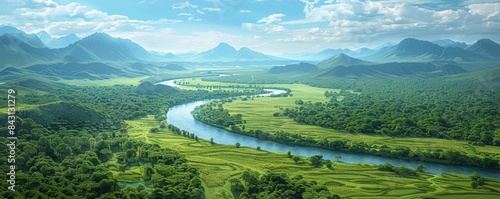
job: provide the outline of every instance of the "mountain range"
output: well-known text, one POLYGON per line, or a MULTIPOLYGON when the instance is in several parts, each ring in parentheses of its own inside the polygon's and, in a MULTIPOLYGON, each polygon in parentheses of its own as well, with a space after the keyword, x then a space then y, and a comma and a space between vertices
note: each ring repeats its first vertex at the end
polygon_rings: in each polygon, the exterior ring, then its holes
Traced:
POLYGON ((422 72, 429 72, 443 74, 451 74, 464 72, 464 64, 470 66, 482 65, 487 67, 497 65, 500 60, 500 44, 488 39, 481 39, 471 45, 446 39, 429 42, 408 37, 397 44, 388 44, 374 49, 362 48, 355 51, 347 49, 326 49, 317 53, 307 53, 287 59, 264 54, 245 47, 237 49, 226 43, 220 43, 215 47, 204 52, 196 53, 180 54, 149 52, 138 44, 128 39, 116 38, 104 33, 96 33, 80 39, 74 34, 59 38, 55 38, 43 31, 33 34, 28 34, 13 27, 0 27, 0 70, 1 78, 12 77, 26 72, 41 75, 56 75, 71 78, 101 78, 112 75, 141 75, 158 72, 184 70, 181 66, 193 67, 197 65, 214 66, 236 65, 240 66, 269 65, 285 64, 285 67, 278 66, 271 70, 280 73, 284 71, 308 72, 317 70, 316 66, 323 70, 323 74, 347 74, 351 75, 371 71, 379 73, 386 73, 399 76, 422 72), (305 63, 292 64, 306 60, 317 60, 315 67, 305 63), (389 67, 402 72, 390 72, 389 67), (420 69, 415 72, 414 68, 420 69))

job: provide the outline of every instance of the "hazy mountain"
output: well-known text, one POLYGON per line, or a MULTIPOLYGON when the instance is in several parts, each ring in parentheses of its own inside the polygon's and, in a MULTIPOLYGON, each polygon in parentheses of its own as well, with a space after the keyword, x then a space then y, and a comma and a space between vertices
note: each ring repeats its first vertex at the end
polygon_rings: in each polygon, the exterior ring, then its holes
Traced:
POLYGON ((427 77, 449 75, 454 74, 465 73, 466 71, 462 68, 456 65, 448 64, 419 63, 414 63, 406 62, 402 63, 392 62, 394 63, 389 63, 366 65, 340 66, 335 67, 324 70, 318 77, 386 77, 397 76, 401 77, 406 76, 416 76, 427 77))
POLYGON ((227 61, 231 62, 240 61, 263 61, 278 60, 282 60, 284 59, 264 54, 250 49, 245 47, 243 47, 238 50, 226 43, 221 43, 214 48, 207 51, 201 52, 194 56, 195 60, 209 61, 227 61))
POLYGON ((233 57, 238 51, 233 47, 226 43, 220 43, 214 48, 200 53, 196 55, 195 56, 196 59, 203 60, 212 60, 214 61, 228 59, 233 57))
POLYGON ((500 57, 500 44, 497 43, 489 39, 481 39, 479 40, 470 46, 466 48, 468 50, 477 53, 489 56, 493 58, 499 59, 500 57))
POLYGON ((370 60, 387 61, 411 61, 413 62, 418 61, 444 60, 465 61, 469 61, 481 59, 484 59, 484 56, 478 54, 470 51, 455 47, 442 47, 427 41, 418 40, 413 38, 408 38, 403 40, 398 44, 385 50, 380 51, 366 58, 370 60))
POLYGON ((103 33, 95 33, 78 41, 63 49, 64 53, 64 57, 68 60, 73 61, 88 61, 90 60, 101 61, 105 60, 110 61, 128 61, 145 60, 149 58, 149 53, 143 48, 139 45, 127 39, 117 38, 111 37, 110 35, 103 33))
POLYGON ((63 48, 68 46, 80 40, 81 39, 74 34, 71 34, 63 37, 57 38, 52 37, 51 35, 44 31, 41 31, 36 34, 41 41, 49 48, 63 48))
POLYGON ((430 41, 433 43, 442 47, 456 47, 464 49, 469 46, 467 44, 463 42, 459 42, 448 39, 442 39, 444 40, 440 40, 430 41))
POLYGON ((0 36, 0 67, 16 66, 23 65, 27 63, 52 60, 57 58, 56 52, 53 51, 44 47, 43 43, 36 37, 31 37, 29 38, 25 37, 25 34, 13 34, 7 33, 0 36))
POLYGON ((25 41, 23 42, 28 43, 33 46, 41 48, 46 47, 40 39, 36 35, 32 34, 28 34, 16 28, 8 26, 2 26, 4 27, 0 27, 0 36, 1 36, 5 34, 10 34, 15 36, 20 40, 25 41))
POLYGON ((341 53, 336 55, 335 55, 318 63, 317 66, 321 68, 325 68, 337 66, 343 66, 358 65, 362 65, 369 64, 369 62, 354 58, 346 55, 347 54, 341 53))
POLYGON ((187 69, 180 65, 175 63, 170 63, 165 66, 165 67, 167 70, 176 71, 183 71, 187 70, 187 69))
POLYGON ((313 71, 318 70, 318 67, 312 64, 301 62, 299 63, 286 65, 284 66, 275 66, 268 70, 267 73, 272 74, 292 73, 310 72, 313 71))

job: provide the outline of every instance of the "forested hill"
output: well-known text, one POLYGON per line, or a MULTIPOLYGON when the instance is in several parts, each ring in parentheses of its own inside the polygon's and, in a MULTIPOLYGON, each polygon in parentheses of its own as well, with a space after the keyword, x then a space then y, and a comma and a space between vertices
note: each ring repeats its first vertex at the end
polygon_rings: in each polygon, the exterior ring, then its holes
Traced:
MULTIPOLYGON (((129 138, 124 120, 136 119, 148 115, 154 115, 159 124, 165 120, 165 112, 168 106, 188 101, 260 93, 260 90, 244 92, 200 91, 188 91, 164 92, 160 89, 146 95, 141 95, 134 92, 135 86, 118 85, 114 86, 86 87, 71 86, 40 79, 25 79, 0 85, 0 89, 5 90, 13 87, 16 91, 16 121, 8 124, 6 112, 0 112, 0 127, 0 131, 7 132, 15 126, 18 138, 16 147, 15 162, 16 167, 15 174, 16 185, 13 192, 5 188, 11 186, 5 179, 0 183, 5 189, 0 190, 0 198, 175 198, 204 198, 205 191, 197 169, 190 166, 185 158, 175 151, 129 138), (124 189, 121 184, 124 179, 138 182, 143 180, 143 185, 124 189), (30 88, 33 84, 38 84, 43 86, 30 88)), ((10 164, 6 159, 9 155, 8 145, 0 145, 0 154, 5 160, 0 162, 0 168, 5 171, 10 171, 10 164)), ((0 141, 8 144, 7 138, 1 137, 0 141)), ((6 110, 6 103, 1 105, 6 110)))

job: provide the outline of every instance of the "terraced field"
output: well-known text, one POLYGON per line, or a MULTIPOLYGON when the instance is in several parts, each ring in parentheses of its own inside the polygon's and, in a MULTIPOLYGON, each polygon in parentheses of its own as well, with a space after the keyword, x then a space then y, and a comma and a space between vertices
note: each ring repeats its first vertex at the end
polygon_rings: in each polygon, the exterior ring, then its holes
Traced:
MULTIPOLYGON (((284 172, 292 176, 301 175, 308 180, 314 180, 321 184, 327 185, 332 192, 338 194, 343 198, 349 197, 354 198, 420 198, 424 197, 437 198, 454 198, 458 197, 477 198, 500 197, 500 182, 487 179, 485 184, 477 189, 471 189, 470 180, 467 176, 448 174, 441 176, 425 173, 420 173, 418 177, 411 178, 401 177, 391 172, 379 171, 374 165, 362 164, 347 164, 340 162, 333 162, 333 171, 325 167, 315 168, 309 165, 309 161, 304 157, 296 164, 285 154, 258 150, 251 148, 237 148, 233 146, 214 144, 204 140, 197 141, 175 134, 167 129, 161 129, 156 133, 149 133, 150 128, 160 126, 154 119, 152 115, 138 120, 127 121, 129 137, 151 143, 156 143, 163 147, 171 148, 186 156, 190 163, 200 171, 205 188, 207 198, 231 198, 229 179, 237 177, 244 171, 249 170, 260 172, 271 171, 284 172)), ((139 181, 140 179, 127 178, 128 181, 139 181)), ((133 167, 131 172, 130 178, 137 168, 133 167)))

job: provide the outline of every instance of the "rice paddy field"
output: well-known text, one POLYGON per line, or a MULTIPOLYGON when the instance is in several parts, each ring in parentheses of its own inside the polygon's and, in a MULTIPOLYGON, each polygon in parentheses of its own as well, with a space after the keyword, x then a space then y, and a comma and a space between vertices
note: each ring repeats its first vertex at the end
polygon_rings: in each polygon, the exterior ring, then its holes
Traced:
MULTIPOLYGON (((288 88, 292 90, 292 96, 286 97, 267 97, 255 98, 252 100, 234 100, 229 103, 225 103, 223 107, 231 114, 242 114, 243 118, 247 123, 245 124, 246 130, 265 130, 271 133, 280 130, 291 133, 298 133, 304 136, 309 136, 317 140, 324 138, 331 139, 341 139, 379 145, 396 146, 406 146, 412 150, 439 149, 449 149, 459 151, 470 154, 489 154, 500 159, 500 147, 488 146, 477 146, 470 144, 465 141, 440 139, 434 138, 402 138, 377 135, 369 135, 357 133, 347 133, 332 129, 324 128, 316 126, 299 124, 287 117, 274 117, 273 113, 278 112, 283 108, 289 108, 296 107, 295 101, 299 100, 315 102, 325 102, 329 100, 324 95, 324 91, 337 91, 339 90, 313 87, 302 84, 263 84, 257 86, 262 86, 272 88, 288 88)), ((190 85, 211 85, 228 86, 237 84, 203 81, 200 79, 187 79, 190 85)), ((239 86, 246 86, 244 83, 239 86)))
MULTIPOLYGON (((197 141, 175 134, 166 128, 151 134, 148 129, 161 125, 151 115, 142 119, 126 121, 128 125, 128 133, 131 138, 150 143, 156 143, 163 147, 174 149, 183 155, 189 160, 191 165, 200 171, 206 193, 206 198, 233 198, 231 193, 229 179, 238 178, 241 173, 247 170, 261 172, 272 171, 288 173, 289 176, 302 175, 304 179, 326 185, 332 192, 339 195, 343 198, 500 198, 500 182, 487 178, 484 185, 472 190, 469 177, 463 175, 449 174, 437 175, 426 173, 421 173, 416 177, 409 178, 399 176, 391 172, 377 170, 375 165, 365 164, 347 164, 340 162, 333 162, 333 169, 329 169, 324 166, 320 168, 311 167, 305 156, 297 164, 285 154, 258 150, 253 148, 236 148, 235 146, 214 144, 204 140, 197 141)), ((114 172, 124 181, 132 182, 140 180, 140 166, 129 168, 124 173, 114 172)), ((107 165, 113 168, 113 159, 107 165)))

